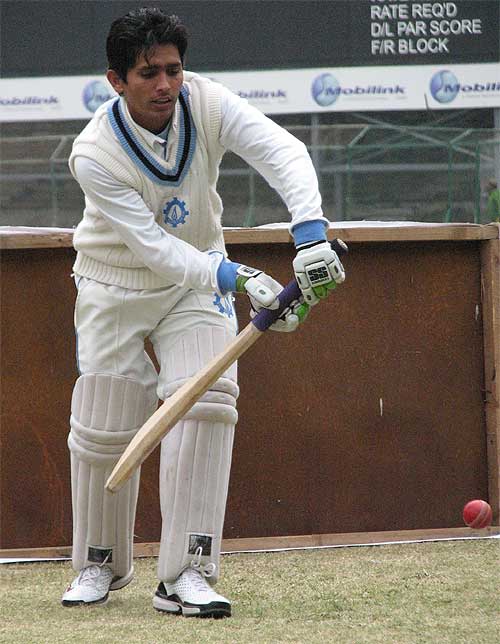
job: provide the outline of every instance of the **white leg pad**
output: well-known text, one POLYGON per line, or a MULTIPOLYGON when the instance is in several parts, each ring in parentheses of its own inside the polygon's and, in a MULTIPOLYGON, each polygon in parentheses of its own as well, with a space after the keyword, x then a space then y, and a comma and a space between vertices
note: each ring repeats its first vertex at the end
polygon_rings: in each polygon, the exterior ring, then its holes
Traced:
MULTIPOLYGON (((235 380, 236 368, 231 374, 224 374, 162 441, 160 467, 160 496, 163 521, 158 568, 159 580, 172 583, 187 566, 196 561, 207 574, 211 584, 218 580, 221 542, 228 488, 235 426, 237 420, 236 401, 239 391, 235 380)), ((165 388, 170 395, 182 385, 185 379, 177 378, 165 388)), ((209 333, 212 344, 215 336, 211 328, 195 330, 199 337, 209 333)), ((220 336, 221 342, 214 343, 214 353, 221 352, 226 344, 220 336)), ((178 377, 181 371, 182 350, 175 357, 178 377)), ((193 359, 193 354, 189 355, 190 368, 186 369, 186 376, 191 375, 193 359)), ((198 369, 204 365, 201 356, 198 369)))
POLYGON ((133 532, 140 475, 139 471, 128 481, 118 493, 113 494, 105 490, 105 483, 116 463, 132 438, 145 421, 155 410, 143 384, 129 378, 106 374, 86 374, 78 378, 73 393, 68 444, 71 454, 71 471, 73 514, 73 568, 78 571, 89 565, 106 562, 113 570, 116 578, 126 577, 132 573, 133 532))

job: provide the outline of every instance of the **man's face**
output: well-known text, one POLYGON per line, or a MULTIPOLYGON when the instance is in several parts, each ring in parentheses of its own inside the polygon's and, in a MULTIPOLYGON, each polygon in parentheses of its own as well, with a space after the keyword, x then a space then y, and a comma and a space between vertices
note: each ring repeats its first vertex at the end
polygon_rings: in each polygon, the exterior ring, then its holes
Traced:
POLYGON ((183 70, 180 56, 177 48, 174 44, 157 45, 148 52, 147 59, 143 53, 139 56, 134 67, 129 69, 125 83, 114 70, 108 70, 107 78, 117 93, 124 95, 131 115, 136 123, 154 133, 158 133, 163 130, 172 116, 183 81, 183 70))

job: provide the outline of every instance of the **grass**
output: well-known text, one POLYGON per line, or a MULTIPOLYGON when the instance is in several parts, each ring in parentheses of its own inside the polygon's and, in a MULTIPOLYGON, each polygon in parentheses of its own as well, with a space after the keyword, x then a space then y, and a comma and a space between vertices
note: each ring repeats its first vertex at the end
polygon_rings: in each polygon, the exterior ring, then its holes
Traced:
POLYGON ((161 614, 152 608, 151 598, 156 586, 156 558, 137 559, 135 581, 122 591, 112 592, 107 606, 68 609, 60 606, 60 595, 73 576, 69 562, 12 564, 0 566, 1 598, 0 642, 27 644, 85 643, 178 644, 274 644, 285 642, 300 644, 413 644, 437 642, 441 644, 497 644, 500 640, 500 539, 491 539, 251 554, 224 555, 222 559, 222 576, 216 590, 233 600, 233 618, 224 620, 189 619, 161 614))

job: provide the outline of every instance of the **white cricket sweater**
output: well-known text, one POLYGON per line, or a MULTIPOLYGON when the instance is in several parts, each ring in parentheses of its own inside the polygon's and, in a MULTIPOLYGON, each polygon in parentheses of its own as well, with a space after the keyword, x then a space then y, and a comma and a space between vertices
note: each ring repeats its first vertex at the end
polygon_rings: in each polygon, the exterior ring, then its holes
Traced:
POLYGON ((221 223, 222 203, 216 189, 220 161, 225 150, 230 149, 241 156, 265 177, 284 199, 292 216, 291 227, 305 221, 322 219, 321 200, 313 167, 304 145, 247 103, 218 84, 185 71, 184 83, 173 117, 166 146, 160 138, 134 123, 123 99, 113 99, 99 108, 94 117, 75 141, 69 163, 72 172, 85 193, 84 217, 75 232, 74 241, 77 257, 74 267, 75 273, 103 282, 136 289, 157 288, 174 284, 209 292, 218 291, 216 272, 225 250, 221 223))

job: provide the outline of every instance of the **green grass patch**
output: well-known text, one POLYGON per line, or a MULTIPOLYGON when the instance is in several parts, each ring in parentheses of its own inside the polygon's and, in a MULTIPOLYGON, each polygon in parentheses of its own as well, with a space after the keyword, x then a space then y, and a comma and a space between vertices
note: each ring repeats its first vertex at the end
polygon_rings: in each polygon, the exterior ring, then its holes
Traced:
POLYGON ((441 644, 497 644, 500 640, 500 539, 324 549, 273 553, 224 555, 222 559, 222 575, 216 590, 232 600, 233 617, 225 620, 205 620, 160 614, 152 608, 152 596, 157 584, 155 558, 136 559, 136 578, 127 588, 111 593, 108 604, 100 607, 64 608, 60 605, 61 594, 74 576, 69 562, 10 564, 0 566, 1 598, 0 642, 26 644, 89 643, 100 642, 107 643, 157 644, 161 642, 199 644, 272 644, 286 642, 301 644, 413 644, 437 642, 441 644))

